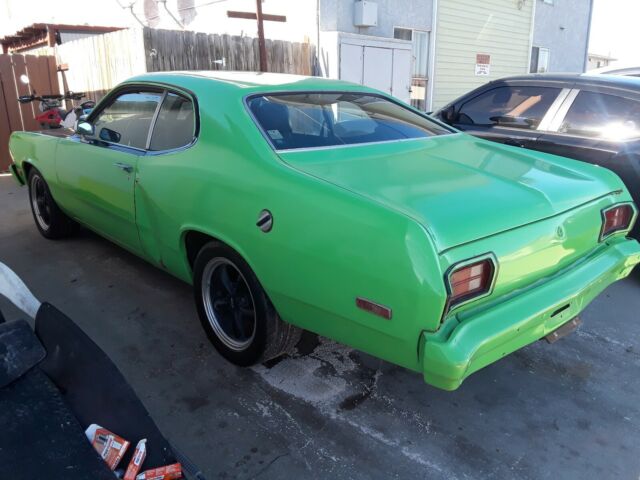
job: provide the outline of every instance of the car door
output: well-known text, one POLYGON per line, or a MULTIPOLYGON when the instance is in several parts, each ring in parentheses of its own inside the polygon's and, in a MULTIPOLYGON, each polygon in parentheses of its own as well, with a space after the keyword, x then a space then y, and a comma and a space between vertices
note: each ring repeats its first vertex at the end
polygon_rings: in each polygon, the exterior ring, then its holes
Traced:
POLYGON ((514 146, 530 148, 540 134, 538 127, 542 124, 549 113, 558 103, 558 98, 567 91, 559 86, 527 85, 519 85, 501 84, 463 102, 456 110, 453 126, 470 134, 482 138, 514 146))
POLYGON ((56 167, 59 186, 66 191, 64 208, 79 221, 108 238, 137 253, 141 251, 135 216, 134 187, 139 159, 145 155, 149 139, 150 127, 163 95, 163 90, 128 87, 111 95, 86 119, 93 127, 93 135, 76 135, 60 141, 56 153, 56 167))
POLYGON ((185 92, 168 91, 164 98, 153 126, 147 153, 144 157, 140 157, 138 164, 138 177, 135 188, 136 221, 142 247, 147 258, 161 266, 173 265, 177 269, 175 262, 183 259, 179 251, 177 243, 178 234, 186 217, 167 214, 173 210, 177 195, 189 195, 194 194, 189 188, 190 183, 185 171, 191 171, 195 156, 186 150, 194 144, 197 133, 198 123, 195 98, 185 92))
POLYGON ((537 141, 536 150, 572 158, 611 168, 611 159, 620 152, 627 150, 627 145, 640 137, 640 97, 632 93, 624 94, 620 89, 616 92, 607 89, 586 87, 576 91, 566 100, 569 104, 564 106, 550 125, 549 131, 544 133, 537 141))

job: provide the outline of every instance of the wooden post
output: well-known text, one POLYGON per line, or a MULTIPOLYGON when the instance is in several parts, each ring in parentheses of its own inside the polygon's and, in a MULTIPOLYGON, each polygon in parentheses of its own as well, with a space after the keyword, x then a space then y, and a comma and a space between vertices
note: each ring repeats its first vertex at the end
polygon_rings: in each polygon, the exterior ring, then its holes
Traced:
POLYGON ((258 32, 259 53, 260 61, 260 72, 267 72, 267 59, 265 39, 264 32, 263 15, 262 10, 262 0, 256 0, 256 5, 258 32))
POLYGON ((266 72, 268 67, 267 62, 266 44, 264 32, 264 21, 286 22, 286 16, 279 15, 263 14, 262 9, 262 0, 256 0, 256 13, 250 12, 227 11, 228 18, 257 19, 258 31, 258 43, 259 55, 260 71, 266 72))

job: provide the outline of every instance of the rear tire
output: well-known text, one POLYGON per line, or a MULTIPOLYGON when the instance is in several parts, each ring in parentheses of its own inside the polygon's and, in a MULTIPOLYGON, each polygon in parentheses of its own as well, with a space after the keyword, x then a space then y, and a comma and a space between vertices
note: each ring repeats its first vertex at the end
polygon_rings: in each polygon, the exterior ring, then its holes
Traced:
POLYGON ((263 288, 249 266, 237 252, 222 243, 213 241, 203 246, 196 258, 194 266, 194 295, 200 321, 210 340, 221 355, 232 363, 241 366, 248 366, 264 362, 291 351, 300 340, 302 330, 281 320, 263 288))
POLYGON ((35 168, 31 168, 28 177, 29 199, 33 216, 36 226, 41 234, 48 239, 58 239, 70 236, 77 232, 79 226, 60 209, 51 195, 49 188, 41 173, 35 168))

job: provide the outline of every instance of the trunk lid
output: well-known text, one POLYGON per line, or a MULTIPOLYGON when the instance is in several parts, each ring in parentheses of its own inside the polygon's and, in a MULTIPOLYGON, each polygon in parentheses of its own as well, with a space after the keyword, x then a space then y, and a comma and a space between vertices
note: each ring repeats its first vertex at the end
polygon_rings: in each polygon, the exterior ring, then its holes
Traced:
POLYGON ((600 174, 595 167, 576 161, 481 140, 464 134, 454 134, 427 139, 413 140, 323 149, 293 150, 279 153, 282 159, 295 168, 402 212, 423 224, 433 235, 437 248, 441 251, 560 214, 622 188, 612 175, 600 174))

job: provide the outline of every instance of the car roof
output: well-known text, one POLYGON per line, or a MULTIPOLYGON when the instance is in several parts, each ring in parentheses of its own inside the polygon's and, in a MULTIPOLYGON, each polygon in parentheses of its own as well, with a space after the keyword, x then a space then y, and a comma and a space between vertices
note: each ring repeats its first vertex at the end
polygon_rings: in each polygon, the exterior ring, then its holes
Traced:
POLYGON ((244 94, 265 92, 286 91, 344 90, 373 91, 369 88, 361 85, 339 80, 308 76, 278 73, 227 71, 170 71, 143 74, 129 79, 125 83, 146 82, 155 82, 166 83, 185 88, 190 88, 197 85, 201 87, 215 85, 223 87, 227 90, 235 90, 244 94))
POLYGON ((507 77, 497 80, 499 82, 503 81, 507 82, 514 81, 530 81, 532 80, 539 81, 560 82, 573 83, 580 85, 585 85, 608 86, 618 88, 626 88, 632 90, 640 90, 640 77, 614 75, 585 73, 581 74, 570 74, 564 73, 560 74, 554 73, 542 73, 540 74, 531 74, 507 77))

